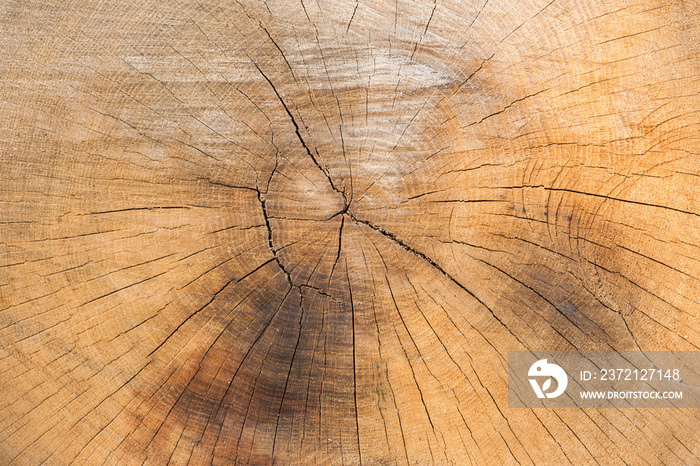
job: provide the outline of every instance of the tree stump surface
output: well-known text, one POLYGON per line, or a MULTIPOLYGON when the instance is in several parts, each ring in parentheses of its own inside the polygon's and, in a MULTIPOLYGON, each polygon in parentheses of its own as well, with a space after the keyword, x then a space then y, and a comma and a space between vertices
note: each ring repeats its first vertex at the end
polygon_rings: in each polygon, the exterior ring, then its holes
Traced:
POLYGON ((655 0, 301 1, 8 1, 0 6, 0 428, 0 463, 11 465, 314 464, 698 464, 700 410, 606 409, 529 410, 507 408, 507 354, 517 350, 700 350, 700 45, 698 1, 655 0))

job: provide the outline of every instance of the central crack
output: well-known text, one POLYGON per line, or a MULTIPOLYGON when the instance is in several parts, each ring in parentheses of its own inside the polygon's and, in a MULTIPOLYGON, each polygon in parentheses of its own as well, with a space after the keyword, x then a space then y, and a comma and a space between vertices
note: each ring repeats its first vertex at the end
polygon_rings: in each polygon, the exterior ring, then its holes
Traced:
POLYGON ((310 158, 320 171, 324 174, 332 189, 343 196, 345 204, 345 209, 347 210, 348 201, 344 190, 342 191, 336 187, 328 170, 320 164, 306 143, 301 135, 299 126, 289 108, 284 101, 273 83, 257 64, 253 61, 255 67, 268 83, 272 89, 291 121, 295 129, 295 134, 310 158))
MULTIPOLYGON (((352 188, 349 200, 345 191, 338 188, 335 184, 328 168, 321 165, 314 153, 304 140, 300 131, 300 127, 290 109, 272 81, 262 70, 255 61, 251 59, 252 63, 270 86, 292 123, 297 138, 312 162, 326 178, 332 190, 340 194, 343 199, 343 207, 324 221, 328 221, 338 216, 342 216, 338 234, 338 247, 335 262, 331 271, 331 275, 341 255, 343 230, 346 215, 356 224, 366 226, 390 240, 405 250, 420 258, 474 298, 481 302, 470 290, 424 253, 414 248, 389 231, 362 218, 358 218, 351 209, 352 199, 352 188)), ((260 200, 268 231, 268 238, 269 246, 277 262, 286 275, 289 281, 293 286, 297 286, 292 281, 290 273, 284 266, 278 255, 279 249, 276 249, 273 241, 272 232, 265 196, 258 190, 258 199, 260 200)), ((273 170, 270 179, 275 175, 273 170)))
MULTIPOLYGON (((274 84, 258 65, 253 60, 253 65, 268 83, 293 124, 296 136, 314 164, 324 175, 332 189, 343 197, 343 208, 326 219, 326 222, 338 216, 342 216, 338 237, 338 248, 335 262, 331 271, 331 275, 340 257, 342 246, 342 235, 346 215, 355 223, 364 225, 386 237, 405 250, 419 257, 469 294, 478 300, 475 295, 428 256, 412 247, 387 230, 368 221, 357 217, 350 209, 352 202, 352 196, 349 200, 344 190, 340 190, 335 184, 328 169, 322 166, 302 137, 298 123, 274 84)), ((269 246, 277 262, 292 286, 297 286, 292 281, 290 273, 284 266, 278 255, 279 250, 275 248, 272 237, 272 228, 270 224, 267 208, 263 194, 258 189, 258 198, 261 203, 264 216, 268 231, 268 238, 269 246)), ((275 175, 273 170, 270 179, 275 175)))
MULTIPOLYGON (((343 202, 342 208, 334 214, 323 220, 328 221, 338 216, 342 216, 338 234, 338 247, 336 257, 330 273, 331 277, 341 255, 343 227, 345 222, 344 214, 349 213, 350 205, 352 202, 352 192, 349 200, 344 189, 342 190, 335 184, 328 168, 321 165, 317 157, 318 154, 316 150, 312 151, 305 141, 301 134, 299 125, 289 107, 272 81, 251 57, 251 61, 262 77, 266 80, 292 123, 296 137, 301 144, 309 158, 320 172, 323 174, 331 189, 342 196, 343 202)), ((268 245, 273 254, 275 260, 291 285, 297 287, 308 286, 308 279, 306 285, 298 285, 293 282, 290 270, 286 268, 279 254, 281 248, 277 248, 274 243, 273 236, 273 229, 270 220, 271 216, 268 210, 267 199, 270 183, 277 170, 277 163, 269 176, 268 189, 264 192, 257 189, 258 199, 261 205, 264 218, 268 233, 268 245)), ((322 292, 322 290, 317 289, 317 291, 322 292)))

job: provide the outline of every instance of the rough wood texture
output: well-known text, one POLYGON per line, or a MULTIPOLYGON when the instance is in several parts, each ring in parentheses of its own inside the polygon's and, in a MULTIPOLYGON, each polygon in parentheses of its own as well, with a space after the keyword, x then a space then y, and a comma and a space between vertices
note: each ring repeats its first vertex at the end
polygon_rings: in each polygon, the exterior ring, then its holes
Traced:
POLYGON ((0 463, 16 465, 87 465, 268 463, 467 464, 686 464, 698 462, 700 415, 697 410, 514 410, 506 407, 508 350, 698 350, 700 346, 700 137, 700 48, 698 2, 669 0, 287 1, 68 1, 8 0, 0 6, 0 463))

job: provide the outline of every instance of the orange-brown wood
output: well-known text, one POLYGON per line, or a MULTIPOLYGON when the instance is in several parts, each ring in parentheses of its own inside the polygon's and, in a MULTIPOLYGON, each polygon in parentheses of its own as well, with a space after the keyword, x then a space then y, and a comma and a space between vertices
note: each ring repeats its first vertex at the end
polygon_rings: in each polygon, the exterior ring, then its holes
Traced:
POLYGON ((263 1, 5 1, 0 8, 0 463, 9 465, 316 464, 694 464, 700 454, 698 410, 592 409, 531 410, 507 408, 507 354, 516 350, 700 350, 700 102, 699 5, 695 0, 263 1))

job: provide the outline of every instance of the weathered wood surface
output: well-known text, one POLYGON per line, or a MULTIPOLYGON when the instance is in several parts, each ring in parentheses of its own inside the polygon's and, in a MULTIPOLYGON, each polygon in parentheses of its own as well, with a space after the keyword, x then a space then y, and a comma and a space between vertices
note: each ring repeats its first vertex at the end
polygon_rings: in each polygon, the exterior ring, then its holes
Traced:
POLYGON ((0 10, 0 463, 18 465, 302 463, 435 464, 689 464, 698 462, 700 417, 697 410, 516 410, 506 407, 508 350, 697 350, 700 345, 700 137, 699 3, 679 0, 385 1, 66 1, 8 0, 0 10))

